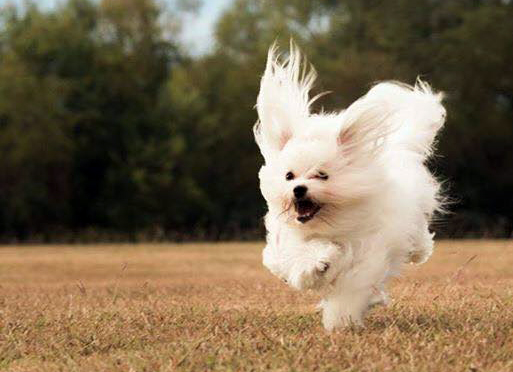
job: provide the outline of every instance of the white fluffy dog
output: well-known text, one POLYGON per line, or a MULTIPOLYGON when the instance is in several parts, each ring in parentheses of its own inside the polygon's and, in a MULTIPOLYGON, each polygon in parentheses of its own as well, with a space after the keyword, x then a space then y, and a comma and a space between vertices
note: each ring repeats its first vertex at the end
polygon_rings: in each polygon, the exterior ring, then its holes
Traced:
POLYGON ((439 185, 424 164, 431 152, 433 140, 445 121, 445 111, 441 103, 442 95, 433 93, 428 84, 419 80, 415 87, 389 82, 377 84, 368 93, 341 112, 312 114, 309 107, 317 97, 309 98, 309 92, 316 77, 314 69, 305 67, 298 49, 292 44, 289 56, 282 61, 274 45, 270 48, 257 102, 259 119, 254 128, 255 137, 265 161, 259 173, 262 193, 268 204, 268 212, 265 218, 267 245, 263 252, 263 263, 273 273, 298 290, 315 289, 322 295, 323 323, 327 330, 351 324, 361 324, 366 310, 374 304, 387 302, 384 284, 405 263, 423 263, 432 254, 433 242, 428 226, 433 213, 440 208, 439 185))

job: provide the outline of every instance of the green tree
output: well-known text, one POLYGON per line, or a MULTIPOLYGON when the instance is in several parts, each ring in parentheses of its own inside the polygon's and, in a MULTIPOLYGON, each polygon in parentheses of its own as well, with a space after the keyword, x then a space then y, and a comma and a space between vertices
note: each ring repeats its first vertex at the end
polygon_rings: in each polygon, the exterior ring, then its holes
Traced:
POLYGON ((80 230, 89 227, 118 230, 135 234, 136 230, 158 222, 158 213, 163 209, 153 193, 171 188, 171 178, 175 153, 180 150, 173 138, 170 117, 162 102, 162 94, 178 56, 176 48, 164 35, 160 27, 160 9, 154 1, 128 1, 106 0, 98 4, 88 0, 73 0, 52 11, 42 12, 33 4, 23 14, 12 11, 4 16, 2 35, 2 59, 0 63, 0 105, 2 162, 0 166, 4 179, 1 183, 2 231, 12 232, 21 237, 30 233, 49 230, 52 224, 80 230))

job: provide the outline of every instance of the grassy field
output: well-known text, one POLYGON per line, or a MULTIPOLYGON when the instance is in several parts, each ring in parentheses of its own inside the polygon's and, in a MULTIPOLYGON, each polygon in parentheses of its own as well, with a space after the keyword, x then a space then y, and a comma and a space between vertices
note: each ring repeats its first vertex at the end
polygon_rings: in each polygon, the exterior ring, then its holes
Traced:
POLYGON ((245 371, 477 371, 513 371, 513 243, 504 241, 452 241, 438 243, 434 256, 426 265, 408 267, 403 276, 394 280, 390 286, 393 301, 388 308, 376 308, 370 312, 364 329, 348 329, 329 335, 320 326, 320 315, 314 310, 317 299, 314 294, 301 294, 288 288, 264 269, 260 262, 262 244, 219 244, 13 247, 0 247, 0 371, 245 371))

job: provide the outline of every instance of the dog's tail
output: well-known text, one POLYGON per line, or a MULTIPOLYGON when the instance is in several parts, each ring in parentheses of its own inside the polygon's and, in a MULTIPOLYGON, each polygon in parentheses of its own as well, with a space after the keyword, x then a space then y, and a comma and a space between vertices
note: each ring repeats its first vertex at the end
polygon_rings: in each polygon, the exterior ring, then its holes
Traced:
POLYGON ((414 87, 405 84, 393 82, 385 82, 375 85, 367 94, 365 98, 368 98, 386 102, 391 115, 389 119, 393 121, 393 131, 390 135, 390 140, 394 146, 398 146, 420 155, 422 159, 426 158, 433 152, 433 143, 437 133, 444 124, 446 116, 446 111, 442 104, 443 93, 434 93, 428 84, 419 79, 414 87))

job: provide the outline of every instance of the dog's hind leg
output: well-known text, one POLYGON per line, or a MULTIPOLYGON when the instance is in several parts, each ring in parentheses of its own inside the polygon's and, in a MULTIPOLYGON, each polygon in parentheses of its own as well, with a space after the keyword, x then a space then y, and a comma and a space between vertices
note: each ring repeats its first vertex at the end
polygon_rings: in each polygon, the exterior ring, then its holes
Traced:
POLYGON ((435 234, 429 231, 427 223, 425 223, 418 236, 412 237, 412 246, 409 252, 409 262, 417 264, 421 264, 427 261, 431 255, 433 251, 434 244, 433 239, 435 234))
POLYGON ((382 305, 388 305, 389 302, 389 298, 387 293, 386 292, 384 287, 384 283, 379 284, 374 287, 373 288, 373 292, 369 300, 369 307, 372 307, 382 305))

